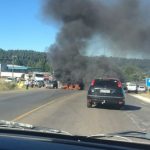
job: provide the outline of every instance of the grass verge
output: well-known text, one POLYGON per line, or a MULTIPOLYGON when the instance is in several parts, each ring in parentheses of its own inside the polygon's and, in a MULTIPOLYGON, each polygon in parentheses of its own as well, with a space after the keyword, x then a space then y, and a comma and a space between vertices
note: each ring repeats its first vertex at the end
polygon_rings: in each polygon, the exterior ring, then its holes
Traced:
POLYGON ((11 90, 18 89, 17 84, 12 82, 6 82, 2 80, 0 80, 0 91, 4 91, 11 90))

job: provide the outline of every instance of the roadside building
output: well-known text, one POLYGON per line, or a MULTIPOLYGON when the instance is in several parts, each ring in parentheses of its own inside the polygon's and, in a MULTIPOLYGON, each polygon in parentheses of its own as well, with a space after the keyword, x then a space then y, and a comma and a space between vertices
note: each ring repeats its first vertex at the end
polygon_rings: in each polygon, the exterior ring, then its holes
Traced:
POLYGON ((22 78, 20 77, 24 74, 28 74, 29 72, 38 71, 36 70, 40 71, 43 69, 39 68, 35 68, 26 66, 22 66, 10 64, 0 64, 0 77, 5 78, 9 77, 18 78, 22 78))

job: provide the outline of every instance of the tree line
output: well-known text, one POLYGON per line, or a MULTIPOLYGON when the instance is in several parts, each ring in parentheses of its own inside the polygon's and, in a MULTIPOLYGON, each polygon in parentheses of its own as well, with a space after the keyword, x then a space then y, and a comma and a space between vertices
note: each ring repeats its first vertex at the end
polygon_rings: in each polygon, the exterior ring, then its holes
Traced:
MULTIPOLYGON (((93 57, 85 56, 88 63, 89 64, 85 64, 89 66, 85 71, 88 74, 83 78, 87 78, 87 80, 91 79, 95 77, 99 77, 105 75, 115 76, 119 77, 122 81, 139 81, 143 80, 147 77, 150 77, 150 60, 148 59, 136 59, 132 58, 132 59, 113 57, 99 56, 93 57)), ((0 63, 11 64, 26 66, 38 68, 39 68, 43 69, 41 70, 47 72, 53 72, 51 71, 56 69, 51 67, 51 65, 48 58, 51 57, 45 52, 39 52, 31 50, 6 50, 0 49, 0 63)), ((60 72, 61 75, 64 72, 60 72)), ((77 75, 80 72, 76 72, 77 75)))
POLYGON ((51 71, 51 67, 49 63, 48 64, 47 53, 45 52, 39 52, 31 50, 6 50, 8 51, 1 49, 0 50, 0 63, 9 64, 13 64, 17 65, 33 67, 37 68, 41 68, 43 72, 44 71, 47 72, 47 71, 51 71))
POLYGON ((145 78, 150 78, 150 59, 145 59, 127 58, 109 57, 103 56, 97 57, 90 57, 90 63, 92 59, 92 61, 95 61, 94 65, 95 67, 95 64, 101 66, 99 67, 100 71, 101 73, 103 68, 103 72, 108 75, 115 75, 124 82, 127 81, 133 81, 135 82, 144 81, 145 78))

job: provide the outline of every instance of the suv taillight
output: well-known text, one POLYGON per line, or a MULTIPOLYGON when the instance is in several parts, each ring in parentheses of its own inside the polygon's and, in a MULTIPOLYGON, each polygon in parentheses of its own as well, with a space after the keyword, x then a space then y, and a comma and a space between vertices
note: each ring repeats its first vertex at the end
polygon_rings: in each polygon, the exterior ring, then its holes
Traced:
POLYGON ((92 86, 96 85, 95 84, 95 80, 92 80, 91 85, 92 86))
POLYGON ((119 81, 118 80, 117 85, 120 89, 122 87, 122 83, 119 81))

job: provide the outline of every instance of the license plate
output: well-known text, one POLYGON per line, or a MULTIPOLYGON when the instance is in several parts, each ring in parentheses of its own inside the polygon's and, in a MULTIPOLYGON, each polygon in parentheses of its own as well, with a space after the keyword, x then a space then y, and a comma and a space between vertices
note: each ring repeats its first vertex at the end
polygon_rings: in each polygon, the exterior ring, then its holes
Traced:
POLYGON ((100 93, 110 93, 110 90, 100 90, 100 93))

